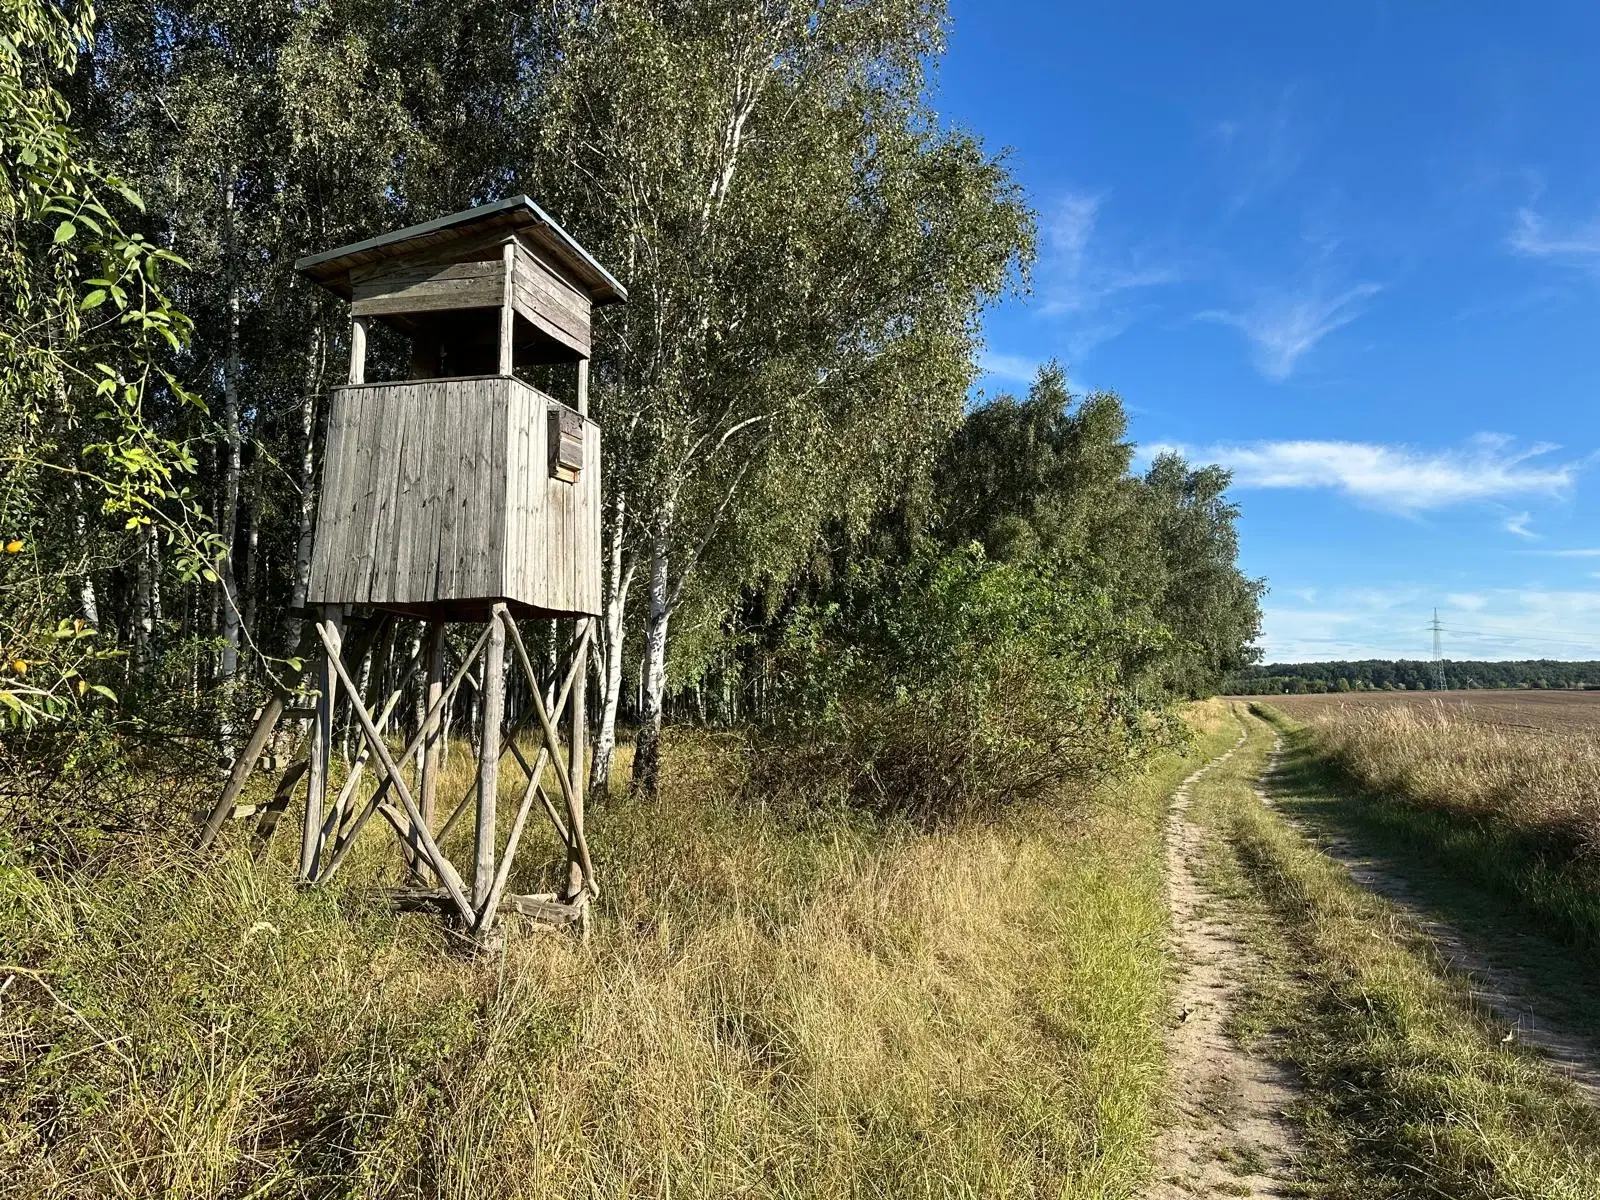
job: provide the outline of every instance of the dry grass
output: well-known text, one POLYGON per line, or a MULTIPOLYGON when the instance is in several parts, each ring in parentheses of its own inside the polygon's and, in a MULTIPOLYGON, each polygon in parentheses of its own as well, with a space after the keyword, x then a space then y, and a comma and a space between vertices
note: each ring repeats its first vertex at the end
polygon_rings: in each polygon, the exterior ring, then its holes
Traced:
POLYGON ((1514 729, 1530 729, 1557 732, 1600 732, 1600 690, 1504 690, 1435 692, 1383 691, 1252 697, 1239 698, 1267 704, 1300 721, 1375 711, 1441 711, 1454 719, 1514 729))
MULTIPOLYGON (((0 1188, 26 1196, 244 1195, 505 1197, 764 1196, 1128 1196, 1140 1188, 1161 1087, 1165 903, 1159 849, 1164 795, 1195 760, 1169 756, 1147 774, 1068 810, 1041 806, 1003 821, 929 834, 840 812, 768 813, 736 797, 737 749, 686 738, 670 748, 664 801, 611 800, 591 817, 607 895, 590 945, 557 936, 514 936, 500 958, 455 955, 431 919, 395 916, 366 897, 379 867, 373 856, 328 889, 298 892, 281 866, 253 867, 239 851, 201 862, 174 848, 145 846, 94 873, 49 879, 0 854, 0 1053, 0 1188)), ((1223 709, 1199 710, 1208 750, 1232 737, 1223 709)), ((533 888, 555 861, 548 842, 514 886, 533 888)))
MULTIPOLYGON (((1250 1004, 1237 1023, 1241 1030, 1275 1034, 1268 1049, 1295 1066, 1306 1092, 1294 1114, 1306 1135, 1308 1192, 1315 1196, 1483 1200, 1596 1200, 1600 1192, 1600 1115, 1531 1052, 1505 1040, 1502 1026, 1475 1000, 1472 979, 1455 971, 1421 928, 1400 909, 1357 885, 1346 870, 1311 845, 1279 812, 1260 803, 1252 790, 1272 742, 1271 728, 1251 717, 1247 750, 1197 784, 1193 811, 1213 832, 1211 882, 1257 920, 1247 928, 1270 969, 1250 982, 1250 1004)), ((1280 808, 1293 799, 1279 792, 1280 808)))
POLYGON ((1309 722, 1320 747, 1337 765, 1367 789, 1422 807, 1502 826, 1531 836, 1554 854, 1593 862, 1600 854, 1600 734, 1551 732, 1488 724, 1437 706, 1329 710, 1309 722))

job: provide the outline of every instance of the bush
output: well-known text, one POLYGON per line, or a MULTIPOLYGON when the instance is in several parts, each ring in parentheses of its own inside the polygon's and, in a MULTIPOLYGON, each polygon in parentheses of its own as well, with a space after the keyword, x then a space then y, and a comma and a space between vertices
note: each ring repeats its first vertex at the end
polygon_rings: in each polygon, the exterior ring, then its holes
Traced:
POLYGON ((803 610, 792 618, 781 659, 779 721, 756 774, 764 786, 827 779, 859 803, 928 819, 1008 806, 1126 769, 1179 735, 1152 674, 1168 639, 1162 630, 1116 613, 1106 592, 1074 589, 1037 564, 989 561, 977 545, 950 553, 925 544, 892 579, 881 569, 859 572, 847 603, 803 610))

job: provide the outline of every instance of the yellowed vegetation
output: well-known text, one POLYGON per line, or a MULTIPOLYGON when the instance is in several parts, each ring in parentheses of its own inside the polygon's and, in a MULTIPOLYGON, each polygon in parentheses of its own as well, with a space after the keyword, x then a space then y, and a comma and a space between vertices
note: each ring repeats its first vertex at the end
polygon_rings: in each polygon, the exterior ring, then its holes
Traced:
MULTIPOLYGON (((592 822, 606 892, 592 942, 532 933, 512 937, 503 956, 473 959, 454 953, 432 919, 394 916, 367 896, 376 860, 361 862, 332 889, 297 893, 280 867, 254 868, 240 850, 203 862, 171 849, 142 851, 91 877, 47 878, 13 861, 0 897, 0 981, 13 980, 0 1013, 0 1157, 9 1188, 26 1195, 685 1196, 1129 1196, 1142 1185, 1161 1090, 1165 904, 1159 850, 1164 796, 1197 759, 1169 756, 1143 777, 1070 802, 929 834, 840 811, 770 812, 737 796, 738 751, 695 737, 672 746, 661 804, 621 798, 595 807, 592 822)), ((1208 754, 1236 736, 1223 705, 1196 710, 1208 754)))
MULTIPOLYGON (((1600 1114, 1531 1051, 1517 1043, 1476 999, 1473 979, 1457 971, 1410 914, 1363 888, 1254 791, 1274 737, 1268 725, 1251 716, 1245 752, 1198 782, 1192 812, 1213 831, 1211 881, 1256 920, 1245 926, 1271 969, 1250 982, 1251 1002, 1236 1023, 1246 1033, 1274 1032, 1268 1051, 1292 1062, 1306 1089, 1296 1113, 1308 1146, 1303 1166, 1313 1195, 1406 1198, 1594 1200, 1600 1192, 1600 1114)), ((1381 728, 1375 741, 1412 731, 1398 724, 1381 728)), ((1301 748, 1290 741, 1290 771, 1300 769, 1301 748)), ((1294 802, 1281 782, 1276 800, 1279 809, 1294 802)))
POLYGON ((1491 725, 1441 705, 1407 707, 1327 709, 1309 721, 1321 748, 1364 786, 1418 805, 1497 822, 1534 833, 1564 853, 1591 858, 1600 853, 1600 734, 1491 725))

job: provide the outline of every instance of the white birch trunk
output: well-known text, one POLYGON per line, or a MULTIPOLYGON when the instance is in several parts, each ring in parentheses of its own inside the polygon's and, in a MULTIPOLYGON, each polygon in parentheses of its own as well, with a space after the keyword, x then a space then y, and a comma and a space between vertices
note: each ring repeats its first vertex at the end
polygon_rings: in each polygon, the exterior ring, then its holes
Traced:
POLYGON ((649 796, 658 794, 660 758, 660 745, 666 677, 666 649, 671 607, 669 591, 669 552, 666 531, 670 526, 670 506, 663 514, 651 544, 649 612, 645 636, 643 701, 633 769, 633 783, 649 796))
MULTIPOLYGON (((219 524, 224 546, 218 581, 221 597, 221 631, 223 644, 219 674, 224 682, 237 674, 240 631, 239 595, 235 568, 241 464, 239 381, 241 366, 239 343, 240 297, 236 281, 229 292, 227 346, 224 370, 224 404, 223 421, 226 451, 223 467, 223 494, 219 524)), ((226 250, 231 260, 235 259, 231 228, 231 216, 235 201, 234 189, 230 183, 226 196, 228 226, 226 250)), ((237 269, 230 260, 229 271, 237 269)))
MULTIPOLYGON (((320 319, 313 317, 307 343, 300 410, 300 460, 298 474, 300 493, 298 532, 291 608, 297 611, 304 609, 309 581, 316 500, 315 475, 315 438, 318 398, 320 393, 325 346, 320 319)), ((302 632, 302 619, 292 619, 287 622, 285 654, 296 654, 302 632)))
POLYGON ((633 564, 623 565, 623 547, 627 504, 625 495, 616 498, 607 567, 606 605, 598 644, 602 663, 602 690, 598 729, 594 740, 590 776, 590 793, 602 797, 608 792, 616 745, 616 727, 623 676, 623 659, 626 605, 633 577, 633 564))

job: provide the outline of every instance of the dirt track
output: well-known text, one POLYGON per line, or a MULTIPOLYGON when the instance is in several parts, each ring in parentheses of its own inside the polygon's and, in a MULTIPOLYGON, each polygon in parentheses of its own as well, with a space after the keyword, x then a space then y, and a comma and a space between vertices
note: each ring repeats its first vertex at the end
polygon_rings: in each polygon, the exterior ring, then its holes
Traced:
POLYGON ((1295 1136, 1285 1111, 1297 1096, 1293 1079, 1275 1063, 1246 1052, 1226 1031, 1226 1022, 1244 981, 1260 970, 1260 962, 1228 922, 1225 903, 1202 885, 1197 874, 1204 851, 1204 832, 1187 817, 1192 786, 1202 775, 1228 761, 1245 743, 1243 732, 1235 747, 1190 776, 1173 796, 1168 825, 1167 854, 1174 951, 1182 972, 1176 991, 1177 1007, 1168 1047, 1177 1109, 1157 1148, 1157 1182, 1148 1195, 1154 1200, 1213 1195, 1285 1197, 1295 1151, 1295 1136))

